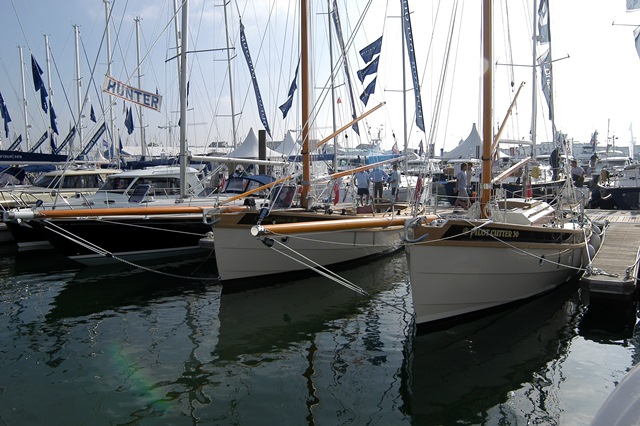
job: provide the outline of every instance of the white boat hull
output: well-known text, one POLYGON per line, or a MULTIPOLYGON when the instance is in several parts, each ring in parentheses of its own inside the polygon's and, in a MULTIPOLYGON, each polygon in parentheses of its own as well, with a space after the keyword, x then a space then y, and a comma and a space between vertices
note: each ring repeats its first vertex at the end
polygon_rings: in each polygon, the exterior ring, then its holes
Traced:
POLYGON ((566 250, 542 249, 531 249, 524 253, 508 247, 478 249, 474 247, 447 247, 428 245, 411 245, 406 247, 409 265, 414 307, 417 324, 425 324, 471 313, 529 298, 549 291, 578 274, 582 252, 579 248, 566 250))
POLYGON ((391 252, 400 249, 404 230, 402 226, 395 226, 382 229, 378 228, 306 233, 287 236, 252 236, 248 226, 233 227, 215 225, 213 231, 217 266, 220 278, 223 282, 227 281, 254 278, 297 271, 307 270, 312 262, 325 266, 354 261, 391 252), (262 242, 273 240, 272 248, 262 242))

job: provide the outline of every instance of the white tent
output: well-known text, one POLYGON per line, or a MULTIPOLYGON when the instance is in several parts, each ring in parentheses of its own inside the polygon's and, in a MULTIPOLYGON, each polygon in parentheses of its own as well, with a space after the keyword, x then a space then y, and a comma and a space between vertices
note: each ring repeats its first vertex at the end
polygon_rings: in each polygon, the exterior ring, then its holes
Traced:
POLYGON ((470 132, 466 139, 460 142, 458 146, 452 150, 443 154, 443 160, 459 159, 480 158, 482 154, 482 140, 480 136, 475 123, 474 123, 470 132))
MULTIPOLYGON (((462 159, 480 159, 482 156, 483 144, 475 123, 474 123, 470 132, 466 139, 460 142, 458 146, 452 150, 443 154, 443 160, 462 159)), ((498 154, 499 158, 510 158, 510 156, 502 151, 498 150, 498 154)))
POLYGON ((292 132, 288 130, 283 140, 280 144, 275 150, 280 153, 287 157, 291 156, 295 156, 300 154, 301 146, 294 139, 291 133, 292 132))
MULTIPOLYGON (((258 139, 252 128, 251 128, 246 138, 236 149, 227 155, 232 158, 240 158, 259 159, 259 144, 258 139)), ((284 156, 276 151, 270 149, 266 146, 266 159, 280 159, 284 156)))

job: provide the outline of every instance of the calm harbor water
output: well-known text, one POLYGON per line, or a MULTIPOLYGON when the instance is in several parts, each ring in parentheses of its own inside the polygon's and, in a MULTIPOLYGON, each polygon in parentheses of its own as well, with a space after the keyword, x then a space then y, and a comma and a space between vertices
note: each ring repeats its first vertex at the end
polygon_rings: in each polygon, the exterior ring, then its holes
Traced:
POLYGON ((64 424, 69 425, 176 425, 199 424, 224 425, 366 425, 455 424, 520 425, 528 424, 587 425, 615 385, 639 359, 635 314, 621 319, 603 321, 575 283, 528 303, 444 330, 413 336, 411 318, 411 294, 404 252, 340 273, 371 295, 362 297, 324 278, 313 277, 253 290, 224 295, 214 279, 189 279, 215 276, 204 258, 163 266, 164 275, 133 269, 81 269, 50 252, 4 253, 0 261, 0 363, 0 425, 64 424))

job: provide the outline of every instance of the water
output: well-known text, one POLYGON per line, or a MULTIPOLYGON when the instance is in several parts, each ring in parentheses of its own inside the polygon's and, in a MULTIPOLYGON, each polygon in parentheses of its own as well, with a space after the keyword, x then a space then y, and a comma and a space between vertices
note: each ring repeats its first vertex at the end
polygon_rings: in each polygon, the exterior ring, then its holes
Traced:
POLYGON ((323 278, 312 277, 251 291, 223 295, 215 281, 180 278, 176 276, 205 277, 215 274, 202 258, 162 267, 166 275, 131 269, 81 269, 50 252, 35 254, 7 253, 0 259, 0 424, 15 425, 63 424, 70 425, 185 425, 189 424, 242 425, 325 425, 534 424, 587 425, 620 378, 638 361, 638 336, 634 317, 605 322, 595 318, 575 283, 530 303, 448 329, 413 337, 411 323, 411 298, 404 253, 341 273, 372 295, 364 298, 323 278))

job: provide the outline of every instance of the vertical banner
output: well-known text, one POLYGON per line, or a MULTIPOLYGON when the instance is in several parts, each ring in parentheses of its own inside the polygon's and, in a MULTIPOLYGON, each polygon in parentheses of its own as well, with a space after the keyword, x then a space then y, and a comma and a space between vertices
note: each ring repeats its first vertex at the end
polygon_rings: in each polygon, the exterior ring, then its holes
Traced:
POLYGON ((410 65, 412 76, 415 100, 416 122, 417 127, 424 132, 425 130, 422 105, 421 100, 420 88, 415 53, 415 48, 413 40, 411 23, 408 2, 408 0, 401 0, 404 32, 407 53, 410 65))
POLYGON ((549 119, 553 120, 554 115, 553 106, 553 100, 551 90, 551 65, 549 51, 539 57, 538 60, 541 72, 541 87, 549 109, 549 119))
POLYGON ((261 121, 266 130, 271 138, 271 135, 269 126, 263 104, 254 68, 250 55, 247 41, 244 30, 244 26, 241 21, 240 26, 240 36, 241 46, 249 69, 256 98, 259 113, 261 121))

